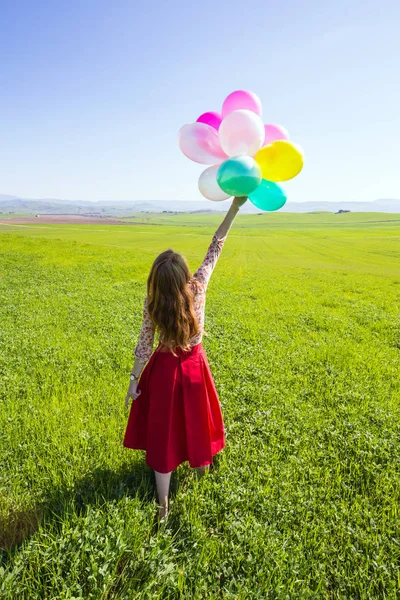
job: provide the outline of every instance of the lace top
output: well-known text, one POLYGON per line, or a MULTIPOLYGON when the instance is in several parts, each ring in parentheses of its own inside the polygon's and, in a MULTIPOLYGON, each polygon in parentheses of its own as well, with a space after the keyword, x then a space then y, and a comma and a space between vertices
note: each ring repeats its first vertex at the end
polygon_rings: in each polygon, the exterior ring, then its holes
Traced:
MULTIPOLYGON (((204 326, 204 316, 207 286, 214 268, 221 253, 226 237, 219 238, 214 234, 203 263, 194 274, 192 280, 194 279, 199 283, 192 286, 194 301, 194 309, 201 331, 197 335, 192 337, 189 342, 192 347, 198 344, 202 341, 204 326)), ((148 298, 146 297, 144 301, 143 312, 143 321, 138 341, 134 353, 137 358, 143 362, 147 362, 152 354, 155 334, 155 328, 150 318, 148 310, 148 298)))

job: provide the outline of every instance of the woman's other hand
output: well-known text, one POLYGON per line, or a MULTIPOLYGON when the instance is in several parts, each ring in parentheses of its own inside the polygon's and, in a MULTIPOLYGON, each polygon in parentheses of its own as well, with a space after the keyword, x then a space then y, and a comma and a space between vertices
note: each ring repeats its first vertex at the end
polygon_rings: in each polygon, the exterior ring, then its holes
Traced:
POLYGON ((131 381, 129 385, 128 390, 125 401, 125 407, 128 408, 129 404, 129 398, 132 398, 133 401, 137 399, 137 397, 141 394, 141 390, 137 390, 138 382, 139 381, 131 381))
POLYGON ((248 199, 245 195, 244 197, 235 197, 232 203, 235 206, 239 209, 248 199))

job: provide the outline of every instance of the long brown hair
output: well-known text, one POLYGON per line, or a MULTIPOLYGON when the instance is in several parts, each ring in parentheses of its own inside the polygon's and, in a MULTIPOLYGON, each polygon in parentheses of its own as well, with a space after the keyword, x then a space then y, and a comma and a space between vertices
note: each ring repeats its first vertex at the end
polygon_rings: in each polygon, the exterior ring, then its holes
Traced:
POLYGON ((178 347, 185 351, 190 350, 189 339, 200 332, 200 327, 193 307, 193 293, 189 282, 192 278, 188 265, 183 256, 169 249, 159 255, 154 261, 147 281, 148 309, 150 317, 159 332, 161 343, 170 348, 175 355, 174 348, 178 347))

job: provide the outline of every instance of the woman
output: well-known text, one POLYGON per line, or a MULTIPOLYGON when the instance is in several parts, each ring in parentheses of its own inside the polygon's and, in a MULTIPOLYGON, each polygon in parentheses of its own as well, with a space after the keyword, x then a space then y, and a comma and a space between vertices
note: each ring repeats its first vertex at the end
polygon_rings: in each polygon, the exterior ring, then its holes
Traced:
POLYGON ((160 519, 168 515, 168 500, 171 472, 182 462, 189 461, 190 466, 195 468, 200 476, 208 469, 214 455, 225 447, 224 426, 218 397, 205 352, 201 343, 204 329, 204 312, 207 286, 230 228, 239 209, 248 198, 234 198, 228 212, 213 237, 203 263, 192 277, 184 257, 171 250, 165 251, 155 259, 147 281, 147 296, 144 302, 142 327, 135 351, 135 359, 125 404, 128 408, 129 398, 133 400, 123 443, 125 447, 146 450, 146 462, 155 472, 160 519), (159 333, 159 344, 153 354, 153 346, 155 330, 159 333))

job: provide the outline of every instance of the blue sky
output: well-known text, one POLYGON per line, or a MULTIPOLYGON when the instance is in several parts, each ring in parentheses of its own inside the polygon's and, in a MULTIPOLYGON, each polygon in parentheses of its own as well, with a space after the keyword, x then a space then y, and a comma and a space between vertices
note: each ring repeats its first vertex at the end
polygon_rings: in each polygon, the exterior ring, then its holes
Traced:
POLYGON ((177 130, 206 110, 218 110, 228 92, 242 88, 257 92, 263 103, 265 121, 283 124, 305 151, 306 162, 302 173, 286 185, 290 201, 333 200, 366 201, 384 197, 400 198, 400 35, 400 4, 397 0, 324 2, 320 0, 255 1, 179 0, 145 2, 122 0, 2 1, 0 28, 0 193, 29 197, 98 200, 201 200, 196 183, 202 168, 182 156, 177 145, 177 130))

